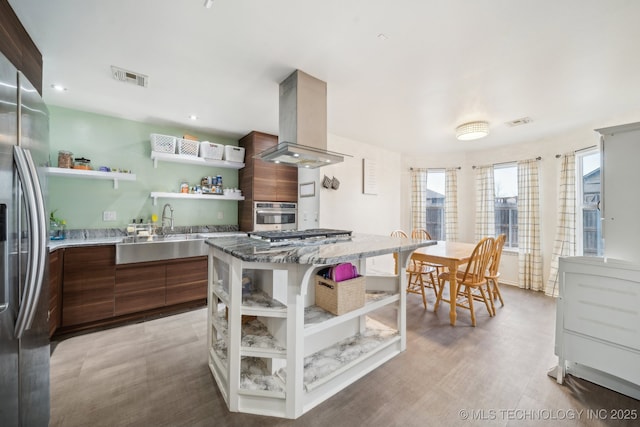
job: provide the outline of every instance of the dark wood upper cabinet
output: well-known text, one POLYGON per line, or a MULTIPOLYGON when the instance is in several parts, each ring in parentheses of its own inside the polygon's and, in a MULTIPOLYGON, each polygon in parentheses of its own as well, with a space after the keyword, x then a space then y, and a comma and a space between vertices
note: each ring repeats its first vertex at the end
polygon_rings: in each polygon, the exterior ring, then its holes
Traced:
POLYGON ((42 95, 43 62, 41 53, 27 32, 9 4, 7 0, 0 0, 0 50, 16 68, 22 72, 38 91, 42 95))
POLYGON ((257 201, 274 202, 298 202, 298 171, 297 167, 279 165, 254 159, 253 156, 278 144, 278 137, 274 135, 253 131, 238 141, 240 146, 245 148, 245 167, 239 171, 239 180, 241 188, 245 196, 245 200, 239 203, 239 225, 241 231, 251 231, 253 227, 253 202, 257 201))

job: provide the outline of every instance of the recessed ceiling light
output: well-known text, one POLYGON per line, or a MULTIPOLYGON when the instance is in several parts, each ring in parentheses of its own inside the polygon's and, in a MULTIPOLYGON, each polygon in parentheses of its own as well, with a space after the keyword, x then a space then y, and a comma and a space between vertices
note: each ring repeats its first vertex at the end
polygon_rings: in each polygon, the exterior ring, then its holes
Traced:
POLYGON ((388 38, 384 33, 380 33, 377 35, 378 39, 383 40, 387 40, 388 38))
POLYGON ((58 91, 63 92, 67 90, 67 88, 61 85, 57 84, 52 84, 51 86, 54 90, 58 91))
POLYGON ((198 118, 198 116, 192 114, 192 115, 189 116, 189 119, 192 120, 197 120, 198 118))
POLYGON ((205 0, 204 6, 207 8, 211 8, 213 4, 213 0, 205 0))

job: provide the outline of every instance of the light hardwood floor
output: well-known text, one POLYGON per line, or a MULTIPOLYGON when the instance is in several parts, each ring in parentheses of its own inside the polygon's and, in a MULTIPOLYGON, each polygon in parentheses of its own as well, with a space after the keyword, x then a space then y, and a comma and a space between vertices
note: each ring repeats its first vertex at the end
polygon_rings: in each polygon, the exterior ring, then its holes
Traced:
POLYGON ((570 377, 562 387, 546 374, 557 362, 554 351, 555 300, 541 294, 502 285, 505 307, 497 306, 497 315, 491 319, 482 305, 477 310, 477 327, 471 327, 469 312, 460 309, 456 327, 449 326, 448 305, 443 303, 436 314, 432 311, 435 298, 430 293, 428 311, 424 311, 420 296, 408 294, 408 335, 406 351, 296 420, 229 413, 207 367, 206 344, 206 310, 201 309, 149 321, 67 338, 56 343, 51 360, 51 426, 262 426, 393 426, 552 425, 573 426, 640 425, 640 402, 588 382, 570 377), (625 412, 636 415, 636 420, 616 421, 612 416, 625 412))

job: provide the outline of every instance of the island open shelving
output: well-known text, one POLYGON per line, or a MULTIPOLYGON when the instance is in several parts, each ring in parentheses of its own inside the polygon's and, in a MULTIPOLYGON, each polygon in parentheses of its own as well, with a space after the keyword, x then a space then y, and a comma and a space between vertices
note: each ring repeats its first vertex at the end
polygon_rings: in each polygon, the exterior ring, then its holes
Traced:
POLYGON ((405 266, 411 251, 425 244, 373 235, 372 243, 362 246, 362 237, 354 237, 353 250, 345 257, 344 246, 336 249, 340 257, 322 257, 300 260, 299 254, 314 250, 308 246, 297 248, 271 248, 246 237, 210 240, 209 269, 208 342, 209 367, 231 411, 291 418, 298 417, 406 349, 405 292, 406 278, 402 267, 396 276, 366 276, 366 257, 398 251, 401 265, 405 266), (342 262, 347 258, 354 262, 366 279, 366 297, 364 306, 338 316, 330 313, 315 305, 314 274, 327 265, 342 262), (388 325, 388 317, 376 316, 377 311, 391 308, 396 311, 395 321, 388 325), (238 244, 243 247, 244 256, 228 248, 238 244), (364 254, 362 247, 368 248, 364 254))

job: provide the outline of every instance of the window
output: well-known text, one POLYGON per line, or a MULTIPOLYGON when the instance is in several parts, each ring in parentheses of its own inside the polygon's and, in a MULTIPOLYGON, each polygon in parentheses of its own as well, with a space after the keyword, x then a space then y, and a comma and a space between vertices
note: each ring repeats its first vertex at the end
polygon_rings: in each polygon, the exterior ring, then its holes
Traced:
POLYGON ((506 165, 494 166, 495 203, 494 207, 495 211, 495 228, 496 236, 502 234, 506 234, 505 247, 518 248, 518 209, 517 205, 518 199, 518 185, 517 164, 510 164, 506 165))
POLYGON ((576 172, 578 176, 577 206, 579 214, 577 216, 578 253, 587 256, 603 256, 602 241, 602 233, 599 207, 601 186, 600 171, 600 151, 590 150, 576 156, 577 165, 576 172))
POLYGON ((433 239, 438 240, 445 240, 445 216, 444 212, 445 200, 445 170, 428 170, 427 175, 426 216, 426 230, 433 239))

